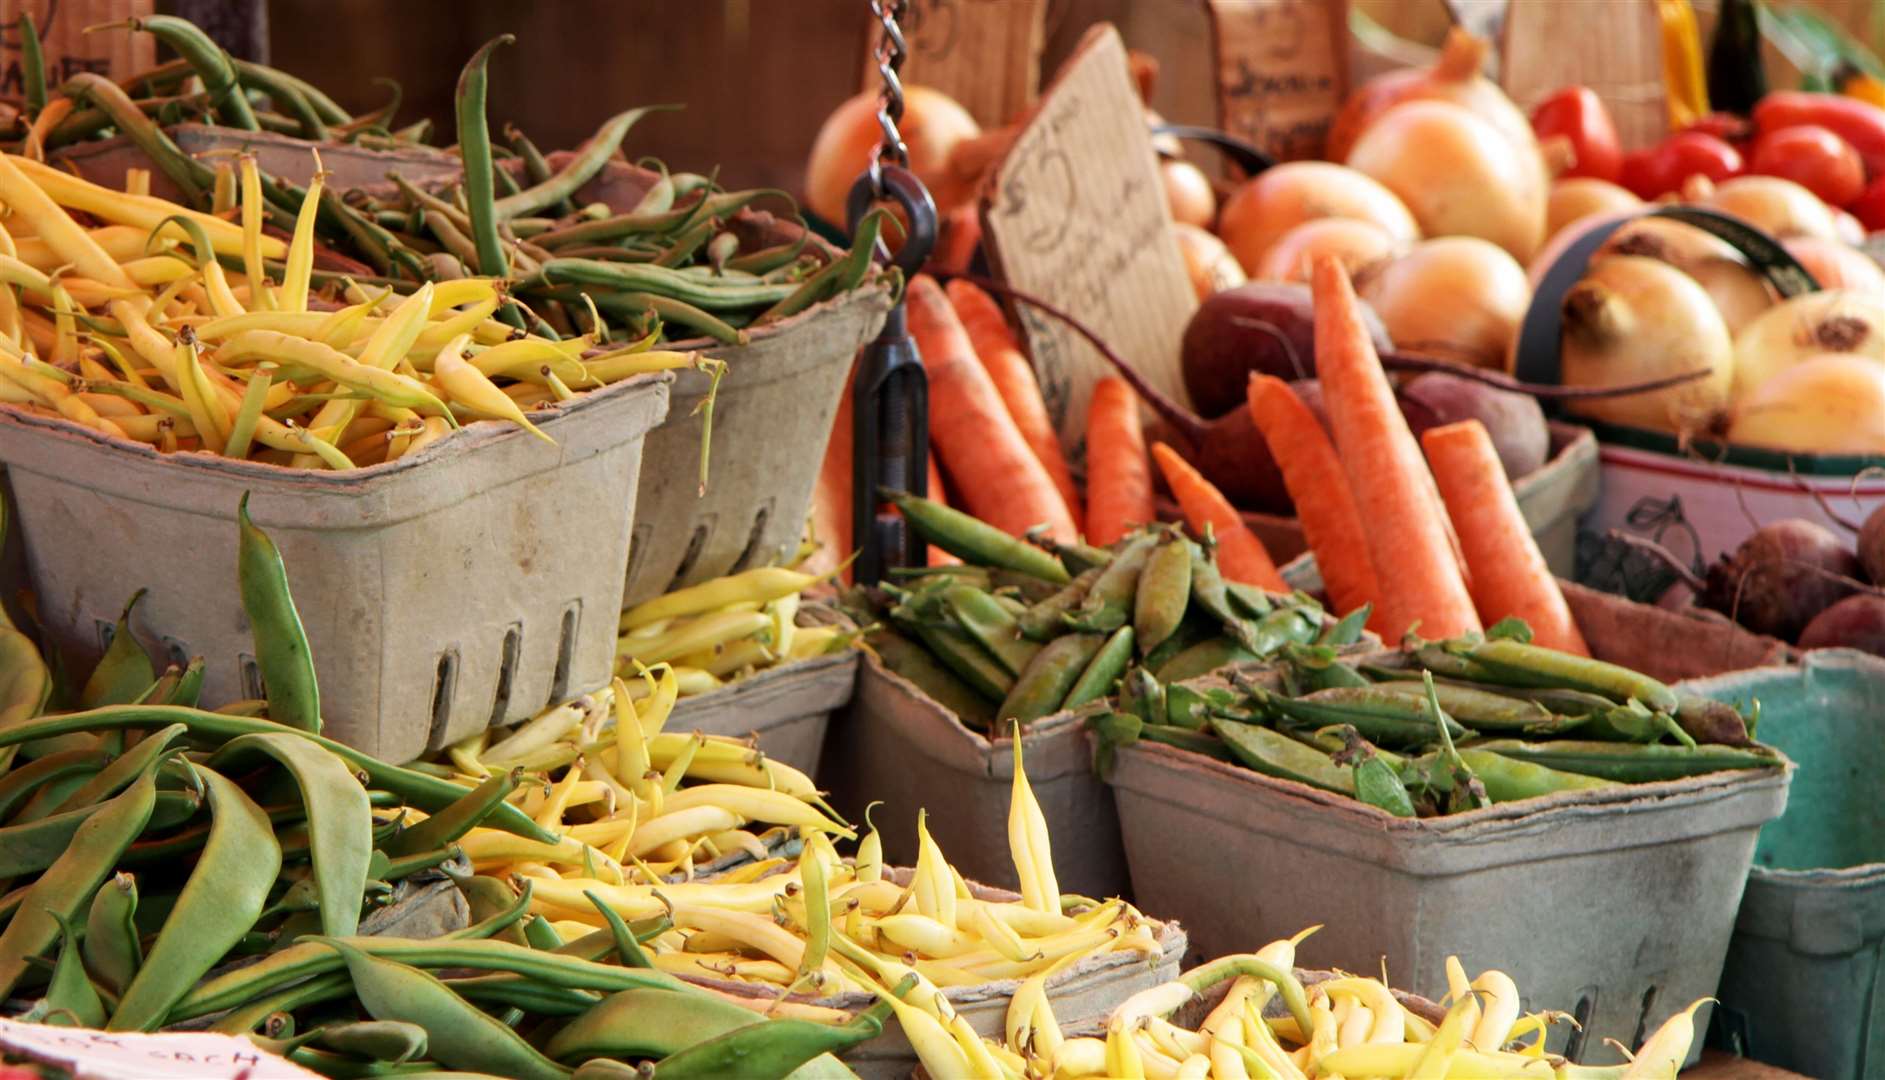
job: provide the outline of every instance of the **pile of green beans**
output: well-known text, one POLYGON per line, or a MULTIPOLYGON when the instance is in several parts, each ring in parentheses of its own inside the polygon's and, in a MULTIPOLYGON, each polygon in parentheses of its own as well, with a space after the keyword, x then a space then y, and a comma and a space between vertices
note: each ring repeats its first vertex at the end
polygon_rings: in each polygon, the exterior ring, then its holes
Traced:
POLYGON ((1234 663, 1259 661, 1290 644, 1348 645, 1361 638, 1360 621, 1328 622, 1320 605, 1307 595, 1278 596, 1223 579, 1212 551, 1170 526, 1145 527, 1107 550, 1079 544, 1044 549, 931 500, 896 494, 893 499, 913 528, 930 542, 964 560, 962 565, 913 569, 898 575, 904 580, 850 593, 848 602, 861 625, 878 624, 868 640, 886 666, 905 677, 970 725, 997 734, 1064 710, 1091 707, 1137 678, 1184 679, 1234 663))
POLYGON ((1483 636, 1420 644, 1400 651, 1372 653, 1290 644, 1274 665, 1242 665, 1218 676, 1168 684, 1149 677, 1128 681, 1116 710, 1089 719, 1099 738, 1101 767, 1123 746, 1145 739, 1242 765, 1260 773, 1352 797, 1398 817, 1437 816, 1530 798, 1783 764, 1777 753, 1752 741, 1750 722, 1729 704, 1688 695, 1629 668, 1532 645, 1522 623, 1507 621, 1483 636))
POLYGON ((531 1078, 833 1075, 833 1054, 880 1034, 887 1003, 839 1024, 764 1017, 654 968, 640 945, 672 928, 666 917, 630 924, 593 896, 608 929, 564 943, 547 919, 530 914, 530 889, 475 874, 456 842, 481 824, 552 844, 557 839, 509 801, 523 773, 513 769, 468 789, 424 768, 394 766, 322 737, 312 663, 277 549, 240 509, 238 578, 268 697, 211 711, 198 707, 203 660, 159 674, 129 628, 133 597, 100 664, 69 697, 63 679, 0 611, 0 880, 0 997, 32 1001, 24 1020, 123 1032, 184 1026, 241 1035, 319 1074, 336 1077, 449 1072, 531 1078), (475 923, 428 941, 361 933, 370 916, 428 881, 462 892, 475 923), (428 815, 409 826, 405 807, 428 815))

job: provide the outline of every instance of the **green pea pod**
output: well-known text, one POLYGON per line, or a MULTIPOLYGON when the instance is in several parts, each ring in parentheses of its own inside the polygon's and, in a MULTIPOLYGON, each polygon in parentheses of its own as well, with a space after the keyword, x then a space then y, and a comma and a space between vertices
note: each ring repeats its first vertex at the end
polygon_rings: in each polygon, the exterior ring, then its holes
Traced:
POLYGON ((440 849, 458 840, 484 820, 515 791, 525 772, 520 767, 494 774, 454 803, 411 828, 403 829, 381 848, 390 856, 410 855, 440 849))
POLYGON ((1317 639, 1321 626, 1319 615, 1301 607, 1283 605, 1255 622, 1254 626, 1243 620, 1230 628, 1232 634, 1260 657, 1268 657, 1289 644, 1311 644, 1317 639), (1242 627, 1250 627, 1250 640, 1237 632, 1242 627))
POLYGON ((1200 731, 1205 728, 1214 703, 1197 689, 1176 682, 1165 689, 1166 712, 1159 722, 1187 730, 1200 731))
POLYGON ((54 943, 60 929, 54 912, 69 919, 88 906, 126 848, 145 829, 156 803, 155 761, 142 776, 79 827, 70 845, 21 895, 20 903, 0 936, 0 999, 8 995, 27 971, 30 959, 40 956, 54 943))
POLYGON ((1415 808, 1405 785, 1395 767, 1381 757, 1372 745, 1362 738, 1353 726, 1344 725, 1338 729, 1344 748, 1331 758, 1337 765, 1346 765, 1352 769, 1356 800, 1385 811, 1393 816, 1410 818, 1415 816, 1415 808))
POLYGON ((80 693, 80 701, 86 707, 131 703, 147 690, 157 678, 149 656, 131 631, 130 620, 136 606, 148 590, 138 589, 126 604, 115 627, 112 639, 99 663, 88 678, 80 693))
POLYGON ((1634 700, 1629 705, 1617 706, 1590 714, 1577 729, 1580 737, 1593 740, 1644 743, 1658 742, 1666 735, 1674 736, 1675 741, 1691 748, 1697 744, 1670 714, 1653 712, 1634 700))
POLYGON ((29 12, 22 10, 19 17, 19 28, 24 99, 29 115, 36 116, 45 109, 48 99, 48 87, 42 42, 34 20, 29 12))
POLYGON ((93 978, 114 996, 120 996, 135 976, 142 963, 141 941, 134 922, 138 899, 135 876, 120 871, 98 889, 89 907, 82 944, 82 955, 86 969, 93 978))
POLYGON ((992 701, 1002 700, 1012 689, 1016 679, 965 632, 951 625, 930 625, 918 623, 905 623, 904 628, 914 632, 930 652, 947 668, 979 694, 992 701))
POLYGON ((248 496, 246 490, 238 504, 238 574, 242 604, 250 621, 259 668, 269 706, 269 719, 317 734, 321 729, 319 691, 312 656, 298 611, 294 604, 281 554, 268 535, 251 521, 246 508, 248 496))
POLYGON ((428 1046, 427 1032, 421 1026, 401 1021, 375 1020, 371 1021, 330 1024, 311 1033, 315 1043, 328 1050, 394 1065, 425 1057, 428 1046))
POLYGON ((87 975, 81 959, 80 938, 66 914, 55 911, 53 915, 59 926, 60 946, 48 985, 43 995, 48 1014, 47 1023, 62 1026, 73 1026, 96 1029, 104 1023, 106 1016, 104 1005, 87 975))
POLYGON ((1646 783, 1678 779, 1724 770, 1778 767, 1786 760, 1777 753, 1763 747, 1747 748, 1701 745, 1694 748, 1679 745, 1618 743, 1581 740, 1553 740, 1535 743, 1516 740, 1491 740, 1475 743, 1473 749, 1544 766, 1548 768, 1627 783, 1646 783))
POLYGON ((1226 632, 1238 636, 1231 627, 1245 625, 1246 621, 1242 612, 1232 601, 1228 586, 1214 560, 1201 545, 1187 538, 1183 540, 1191 562, 1189 582, 1192 595, 1201 612, 1223 624, 1226 632))
POLYGON ((212 825, 208 841, 135 979, 122 996, 107 1025, 113 1031, 151 1031, 162 1025, 173 1006, 255 924, 282 865, 282 851, 265 813, 236 785, 208 766, 197 766, 208 790, 212 825))
POLYGON ((1069 633, 1044 646, 1027 668, 1015 681, 1012 689, 997 710, 997 721, 1016 720, 1025 726, 1058 710, 1084 671, 1107 641, 1105 635, 1069 633))
POLYGON ((1032 641, 1043 642, 1053 639, 1066 631, 1066 617, 1082 603, 1087 592, 1098 578, 1103 568, 1096 567, 1080 572, 1058 591, 1032 605, 1018 618, 1018 626, 1023 636, 1032 641))
POLYGON ((100 772, 111 759, 101 749, 89 748, 63 750, 37 758, 0 776, 0 820, 5 820, 49 785, 60 786, 62 782, 78 776, 81 783, 100 772))
MULTIPOLYGON (((1519 731, 1536 734, 1557 733, 1575 728, 1585 723, 1589 717, 1582 715, 1556 715, 1539 702, 1435 679, 1435 694, 1447 714, 1477 732, 1498 731, 1519 731)), ((1425 689, 1422 683, 1411 680, 1391 680, 1372 684, 1377 691, 1405 696, 1411 700, 1425 699, 1425 689)))
POLYGON ((1256 772, 1351 796, 1355 795, 1353 771, 1334 763, 1330 755, 1266 728, 1214 716, 1210 718, 1210 726, 1240 763, 1256 772))
POLYGON ((926 648, 887 628, 880 627, 870 632, 868 643, 885 668, 915 685, 923 694, 952 712, 968 726, 985 730, 994 721, 993 708, 989 699, 981 696, 964 681, 940 663, 926 648))
MULTIPOLYGON (((501 278, 508 276, 509 266, 499 233, 493 169, 494 160, 486 114, 489 58, 498 46, 514 43, 515 35, 506 33, 493 38, 478 49, 463 69, 455 92, 455 112, 464 179, 463 189, 479 262, 478 271, 484 275, 501 278)), ((507 305, 502 309, 513 320, 517 319, 514 306, 507 305)))
POLYGON ((446 1066, 528 1080, 563 1080, 567 1073, 535 1049, 516 1032, 469 1003, 439 979, 417 968, 368 954, 346 942, 329 938, 318 939, 337 952, 345 963, 358 999, 374 1020, 403 1022, 417 1026, 426 1033, 429 1055, 446 1066))
POLYGON ((1367 621, 1372 613, 1372 604, 1368 603, 1347 614, 1325 628, 1317 640, 1318 645, 1340 648, 1355 644, 1361 640, 1367 621))
POLYGON ((1308 646, 1291 643, 1284 645, 1282 652, 1290 668, 1310 691, 1339 688, 1365 688, 1374 684, 1355 667, 1340 661, 1335 648, 1325 645, 1308 646))
POLYGON ((258 756, 273 760, 292 776, 299 789, 308 821, 313 874, 318 887, 323 934, 345 936, 355 933, 364 896, 367 864, 371 855, 372 813, 367 794, 344 761, 304 738, 285 734, 258 734, 239 737, 225 744, 208 760, 211 768, 220 769, 251 762, 258 756))
POLYGON ((1203 616, 1196 610, 1191 610, 1180 624, 1177 630, 1164 642, 1143 657, 1140 665, 1157 674, 1179 655, 1200 644, 1220 636, 1221 626, 1214 620, 1203 616))
POLYGON ((1480 749, 1466 748, 1459 752, 1484 785, 1488 795, 1495 803, 1517 801, 1566 791, 1611 789, 1625 786, 1617 781, 1565 771, 1480 749))
POLYGON ((1132 616, 1141 575, 1158 543, 1157 534, 1146 533, 1132 537, 1103 569, 1088 591, 1080 607, 1067 617, 1068 625, 1083 632, 1109 633, 1126 624, 1132 616))
POLYGON ((1059 585, 1072 580, 1060 562, 1047 552, 968 515, 935 502, 901 493, 886 492, 885 497, 894 504, 924 539, 965 560, 979 564, 1007 568, 1059 585))
POLYGON ((1142 655, 1150 654, 1177 630, 1189 606, 1193 563, 1183 538, 1172 537, 1167 539, 1147 554, 1145 565, 1136 578, 1133 619, 1137 647, 1142 655))
POLYGON ((1061 709, 1072 709, 1103 698, 1111 693, 1131 662, 1135 632, 1132 626, 1122 625, 1111 634, 1089 662, 1060 705, 1061 709))
MULTIPOLYGON (((1293 699, 1259 689, 1254 692, 1262 706, 1276 715, 1298 724, 1316 728, 1332 724, 1351 724, 1369 741, 1406 747, 1424 745, 1435 741, 1435 731, 1424 700, 1371 688, 1332 688, 1293 699)), ((1463 738, 1472 733, 1449 717, 1445 719, 1448 735, 1463 738)))
POLYGON ((1019 675, 1041 646, 1020 636, 1018 619, 987 592, 968 585, 957 584, 945 587, 940 594, 941 601, 958 625, 1012 675, 1019 675))
POLYGON ((1061 543, 1043 535, 1038 542, 1059 559, 1070 574, 1077 575, 1089 569, 1102 568, 1109 564, 1114 557, 1114 553, 1107 549, 1084 543, 1061 543))
POLYGON ((1191 729, 1162 724, 1146 724, 1140 730, 1139 737, 1146 741, 1159 743, 1227 762, 1236 760, 1222 740, 1208 731, 1191 729))
POLYGON ((1269 614, 1276 607, 1276 600, 1272 595, 1255 586, 1240 582, 1225 581, 1224 586, 1234 612, 1244 618, 1257 619, 1269 614))
POLYGON ((809 1061, 829 1053, 838 1053, 879 1036, 891 1006, 881 1001, 846 1024, 830 1025, 792 1019, 775 1019, 742 1027, 702 1040, 658 1061, 651 1073, 656 1080, 692 1080, 737 1075, 785 1075, 809 1061))
POLYGON ((623 1059, 660 1058, 679 1053, 695 1043, 764 1021, 757 1013, 721 999, 680 995, 664 990, 635 989, 613 993, 557 1032, 544 1046, 544 1052, 555 1060, 572 1063, 595 1057, 623 1059))
POLYGON ((1154 666, 1154 661, 1160 659, 1155 655, 1146 657, 1146 665, 1152 667, 1160 680, 1170 684, 1206 675, 1232 665, 1256 661, 1258 657, 1229 637, 1217 636, 1197 643, 1154 666))
POLYGON ((1673 690, 1658 680, 1620 666, 1509 639, 1482 642, 1465 653, 1469 660, 1499 681, 1524 686, 1559 687, 1605 695, 1620 704, 1635 699, 1654 711, 1673 714, 1680 708, 1680 700, 1673 690))
POLYGON ((1121 683, 1119 699, 1119 711, 1137 716, 1145 723, 1162 723, 1167 719, 1168 694, 1164 684, 1142 666, 1131 667, 1121 683))

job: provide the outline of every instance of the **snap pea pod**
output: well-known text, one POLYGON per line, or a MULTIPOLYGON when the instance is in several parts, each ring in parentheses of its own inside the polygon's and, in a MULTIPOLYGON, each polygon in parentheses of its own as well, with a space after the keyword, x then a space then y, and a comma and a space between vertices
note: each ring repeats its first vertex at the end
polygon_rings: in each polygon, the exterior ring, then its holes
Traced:
POLYGON ((1087 592, 1079 608, 1067 616, 1068 626, 1084 632, 1109 633, 1126 624, 1133 614, 1141 574, 1158 543, 1156 535, 1148 533, 1133 537, 1104 567, 1087 592))
MULTIPOLYGON (((1434 689, 1441 706, 1449 716, 1475 731, 1517 731, 1538 735, 1559 733, 1577 728, 1587 722, 1588 715, 1557 715, 1536 700, 1505 695, 1436 679, 1434 689)), ((1423 683, 1410 680, 1393 680, 1372 684, 1375 690, 1416 700, 1424 699, 1426 692, 1423 683)), ((1606 708, 1615 708, 1605 699, 1606 708)))
POLYGON ((1112 633, 1094 655, 1069 690, 1060 707, 1064 709, 1072 709, 1103 698, 1110 694, 1130 663, 1133 654, 1134 628, 1122 625, 1112 633))
POLYGON ((888 670, 910 681, 929 698, 955 714, 965 725, 986 730, 995 718, 990 699, 980 696, 955 674, 937 661, 927 649, 894 631, 881 628, 872 632, 867 639, 868 644, 888 670))
POLYGON ((1351 767, 1356 800, 1398 817, 1411 818, 1415 816, 1415 808, 1406 786, 1395 767, 1381 757, 1370 743, 1363 739, 1352 725, 1342 725, 1337 730, 1343 746, 1331 759, 1336 764, 1351 767))
POLYGON ((1553 768, 1486 750, 1468 747, 1459 751, 1494 802, 1509 802, 1567 791, 1619 788, 1625 786, 1617 781, 1553 768))
MULTIPOLYGON (((1435 741, 1438 736, 1423 699, 1385 692, 1375 688, 1339 688, 1315 692, 1300 698, 1290 698, 1258 688, 1252 692, 1261 707, 1284 720, 1313 728, 1336 724, 1350 724, 1371 742, 1404 747, 1425 745, 1435 741)), ((1471 732, 1448 716, 1445 720, 1448 734, 1462 738, 1471 732)))
POLYGON ((1272 595, 1255 586, 1240 582, 1225 581, 1224 585, 1232 607, 1241 616, 1253 619, 1260 618, 1268 614, 1274 609, 1276 601, 1272 595))
POLYGON ((142 963, 143 955, 135 920, 138 897, 135 876, 120 871, 98 889, 88 909, 82 946, 82 954, 87 972, 114 996, 120 996, 135 976, 142 963))
POLYGON ((59 930, 54 911, 70 919, 88 905, 125 850, 147 825, 155 805, 155 761, 136 781, 83 823, 64 852, 22 893, 17 908, 0 936, 0 999, 9 994, 26 972, 30 959, 40 956, 53 944, 59 930))
POLYGON ((1660 681, 1621 666, 1508 639, 1481 642, 1465 654, 1471 662, 1501 682, 1527 686, 1562 687, 1600 694, 1622 704, 1634 698, 1656 712, 1675 714, 1681 703, 1674 691, 1660 681))
POLYGON ((1012 675, 1019 675, 1040 649, 1040 645, 1020 636, 1018 619, 986 592, 968 585, 948 585, 942 590, 940 599, 956 623, 1012 675))
POLYGON ((1086 593, 1102 571, 1096 567, 1081 572, 1058 591, 1031 606, 1018 618, 1018 629, 1030 641, 1045 642, 1066 631, 1065 617, 1082 603, 1086 593))
POLYGON ((459 839, 489 816, 516 788, 523 778, 524 769, 514 768, 493 775, 455 802, 411 828, 403 829, 381 849, 391 856, 397 857, 440 849, 459 839))
POLYGON ((902 628, 915 634, 942 664, 979 694, 991 701, 999 701, 1005 698, 1014 687, 1016 679, 965 632, 953 626, 921 623, 903 623, 902 628))
POLYGON ((292 597, 282 556, 270 537, 251 520, 246 507, 249 494, 245 491, 238 504, 238 576, 241 599, 250 623, 271 720, 318 735, 321 728, 319 688, 309 643, 292 597))
POLYGON ((794 1019, 774 1019, 737 1028, 693 1044, 657 1062, 652 1071, 653 1080, 690 1080, 743 1075, 783 1076, 815 1058, 842 1051, 879 1036, 892 1006, 881 1001, 843 1025, 830 1025, 794 1019))
POLYGON ((1160 663, 1156 653, 1146 658, 1145 665, 1153 667, 1156 675, 1163 682, 1174 683, 1204 675, 1234 664, 1250 662, 1260 659, 1233 639, 1218 635, 1193 645, 1160 663))
MULTIPOLYGON (((311 741, 342 758, 355 769, 366 774, 372 787, 396 793, 427 812, 442 810, 471 789, 417 770, 392 765, 325 737, 260 718, 229 715, 180 706, 141 705, 107 707, 38 718, 0 729, 0 749, 49 737, 105 730, 161 728, 173 723, 185 724, 193 741, 218 745, 244 734, 286 732, 311 741)), ((491 826, 548 844, 557 838, 512 804, 501 804, 490 818, 491 826)))
POLYGON ((1065 584, 1071 579, 1059 561, 1045 551, 966 514, 932 501, 896 492, 885 492, 884 497, 891 501, 924 539, 967 561, 1014 570, 1055 584, 1065 584))
POLYGON ((1182 537, 1168 537, 1146 553, 1143 569, 1136 576, 1133 617, 1136 644, 1141 654, 1149 654, 1176 632, 1189 606, 1192 592, 1193 560, 1182 537))
POLYGON ((1259 773, 1350 796, 1355 794, 1353 771, 1334 763, 1330 755, 1266 728, 1213 716, 1209 719, 1212 729, 1241 764, 1259 773))
POLYGON ((521 191, 496 201, 494 209, 497 220, 504 221, 531 214, 565 200, 596 175, 616 152, 629 131, 641 118, 652 112, 671 110, 679 106, 660 105, 635 108, 618 114, 608 119, 559 172, 521 191))
POLYGON ((1082 674, 1107 641, 1105 635, 1068 633, 1043 646, 1026 669, 1017 678, 995 714, 998 721, 1018 720, 1023 726, 1058 711, 1082 674))
POLYGON ((203 84, 217 119, 226 126, 247 131, 259 130, 256 117, 238 83, 235 65, 227 53, 194 23, 176 16, 155 15, 127 21, 131 30, 149 32, 165 43, 187 62, 203 84))
POLYGON ((1786 760, 1772 750, 1703 745, 1692 749, 1681 745, 1615 743, 1578 740, 1556 740, 1534 743, 1509 739, 1476 742, 1471 748, 1559 770, 1628 783, 1645 783, 1685 778, 1723 770, 1779 767, 1786 760))

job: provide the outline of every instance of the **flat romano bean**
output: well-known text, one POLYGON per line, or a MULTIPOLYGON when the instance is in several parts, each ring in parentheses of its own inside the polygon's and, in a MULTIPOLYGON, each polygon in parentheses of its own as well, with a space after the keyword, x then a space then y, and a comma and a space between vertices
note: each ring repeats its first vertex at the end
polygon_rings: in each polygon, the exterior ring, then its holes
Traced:
POLYGON ((762 1017, 750 1009, 719 999, 705 999, 659 990, 636 989, 617 992, 605 998, 562 1028, 543 1046, 547 1057, 572 1063, 595 1057, 622 1059, 661 1058, 678 1052, 699 1041, 764 1021, 762 1017))
POLYGON ((55 813, 85 807, 112 797, 133 781, 157 758, 167 752, 171 743, 185 733, 185 727, 180 724, 173 724, 146 735, 130 749, 113 760, 52 809, 55 813))
POLYGON ((324 1049, 395 1065, 425 1056, 429 1039, 424 1028, 404 1021, 375 1020, 369 1021, 330 1024, 311 1033, 314 1042, 324 1049))
POLYGON ((234 783, 207 766, 198 766, 209 794, 212 827, 208 841, 138 973, 113 1011, 106 1029, 117 1031, 151 1031, 162 1025, 174 1005, 248 932, 267 903, 267 895, 281 868, 282 852, 265 813, 234 783))
POLYGON ((120 871, 98 889, 89 907, 82 944, 82 954, 88 974, 114 996, 120 996, 135 976, 142 963, 141 941, 134 922, 138 899, 135 876, 120 871))
POLYGON ((48 1010, 47 1024, 95 1028, 103 1024, 106 1016, 104 1005, 86 972, 81 959, 80 936, 75 930, 70 919, 62 913, 54 912, 59 928, 60 946, 48 984, 43 993, 44 1004, 48 1010))
POLYGON ((280 551, 266 533, 254 524, 246 510, 249 493, 245 491, 238 503, 238 575, 242 604, 251 624, 258 663, 272 721, 317 734, 321 728, 319 689, 311 653, 302 623, 294 604, 280 551))
POLYGON ((149 656, 131 631, 130 620, 137 605, 148 590, 140 588, 130 597, 115 625, 112 638, 99 662, 80 691, 80 701, 88 707, 131 703, 152 686, 157 676, 149 656))
MULTIPOLYGON (((0 828, 0 878, 36 873, 50 867, 74 841, 75 835, 84 822, 102 810, 104 804, 86 804, 77 808, 53 814, 33 821, 0 828)), ((152 829, 172 826, 194 814, 201 803, 194 791, 161 791, 157 795, 150 823, 152 829)))
POLYGON ((101 771, 111 759, 102 749, 84 748, 58 751, 35 759, 0 776, 0 820, 4 820, 46 786, 73 776, 91 777, 101 771))
POLYGON ((403 829, 381 849, 394 857, 439 849, 459 839, 489 816, 516 788, 525 773, 520 767, 494 774, 460 799, 411 828, 403 829))

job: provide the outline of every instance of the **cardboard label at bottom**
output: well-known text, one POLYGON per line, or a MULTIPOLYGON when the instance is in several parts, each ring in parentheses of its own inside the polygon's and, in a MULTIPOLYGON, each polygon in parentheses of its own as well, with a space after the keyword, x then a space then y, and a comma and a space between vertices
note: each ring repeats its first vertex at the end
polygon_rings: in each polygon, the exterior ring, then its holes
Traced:
POLYGON ((319 1075, 261 1050, 245 1038, 207 1033, 142 1034, 59 1027, 0 1020, 0 1048, 11 1054, 64 1069, 77 1080, 316 1080, 319 1075))

